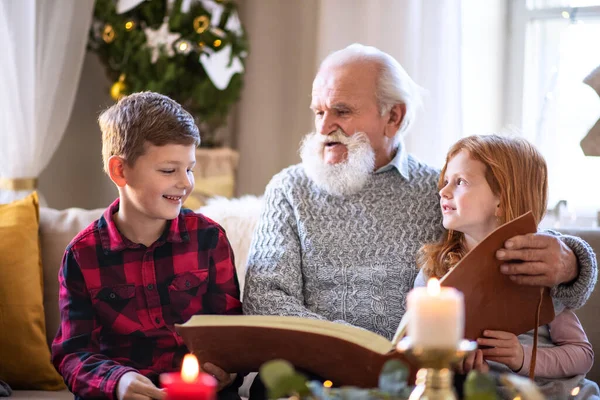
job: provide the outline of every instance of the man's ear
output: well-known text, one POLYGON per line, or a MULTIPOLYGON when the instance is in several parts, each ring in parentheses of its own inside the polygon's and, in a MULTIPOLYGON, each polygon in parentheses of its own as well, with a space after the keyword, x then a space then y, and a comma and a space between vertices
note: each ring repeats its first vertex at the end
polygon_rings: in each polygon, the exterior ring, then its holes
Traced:
POLYGON ((389 117, 386 126, 385 132, 386 136, 391 138, 395 136, 405 116, 406 112, 406 104, 396 104, 392 106, 389 112, 389 117))
POLYGON ((125 175, 125 160, 118 156, 113 155, 109 158, 108 163, 108 173, 111 180, 119 187, 124 187, 127 182, 125 175))

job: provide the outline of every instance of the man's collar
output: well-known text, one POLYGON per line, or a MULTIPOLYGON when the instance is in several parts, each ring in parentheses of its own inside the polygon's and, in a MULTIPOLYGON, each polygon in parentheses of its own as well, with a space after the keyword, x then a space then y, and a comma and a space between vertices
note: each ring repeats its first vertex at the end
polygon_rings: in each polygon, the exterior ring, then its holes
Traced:
POLYGON ((376 170, 374 174, 382 173, 392 169, 396 168, 403 177, 407 180, 409 180, 408 155, 405 149, 404 145, 401 140, 397 148, 396 153, 393 159, 386 165, 376 170))

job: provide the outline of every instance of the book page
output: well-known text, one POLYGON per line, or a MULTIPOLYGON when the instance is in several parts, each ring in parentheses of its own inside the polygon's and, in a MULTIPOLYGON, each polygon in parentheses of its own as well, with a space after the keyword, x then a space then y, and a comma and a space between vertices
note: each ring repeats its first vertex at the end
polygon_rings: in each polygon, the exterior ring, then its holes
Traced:
POLYGON ((381 354, 386 354, 393 348, 392 343, 384 337, 373 332, 355 326, 342 324, 324 320, 317 320, 305 318, 285 316, 236 316, 214 315, 195 315, 188 321, 180 326, 183 328, 200 327, 223 327, 230 326, 270 328, 314 333, 328 336, 337 337, 344 340, 361 346, 381 354))

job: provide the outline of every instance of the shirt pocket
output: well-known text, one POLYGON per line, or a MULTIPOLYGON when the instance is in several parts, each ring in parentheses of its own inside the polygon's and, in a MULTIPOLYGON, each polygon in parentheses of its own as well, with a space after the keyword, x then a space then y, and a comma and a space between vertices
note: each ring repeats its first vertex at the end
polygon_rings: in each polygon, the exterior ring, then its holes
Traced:
POLYGON ((103 330, 108 330, 113 333, 126 335, 142 329, 138 315, 135 285, 131 284, 123 284, 91 290, 92 302, 99 320, 103 327, 103 330))
POLYGON ((171 323, 185 323, 192 315, 203 313, 203 295, 208 291, 209 277, 208 270, 197 270, 195 271, 189 271, 176 275, 168 287, 172 320, 171 323))

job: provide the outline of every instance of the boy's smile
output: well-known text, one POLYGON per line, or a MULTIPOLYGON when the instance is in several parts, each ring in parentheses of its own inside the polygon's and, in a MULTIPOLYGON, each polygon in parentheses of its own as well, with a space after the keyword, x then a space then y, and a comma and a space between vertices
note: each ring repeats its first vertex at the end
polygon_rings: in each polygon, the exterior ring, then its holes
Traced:
POLYGON ((194 178, 192 170, 195 164, 195 145, 168 144, 158 147, 147 142, 144 146, 145 151, 143 155, 139 156, 133 165, 123 164, 123 173, 125 185, 120 187, 121 204, 118 214, 118 226, 122 233, 134 242, 147 244, 153 238, 158 239, 167 221, 178 217, 181 207, 194 187, 194 178))

